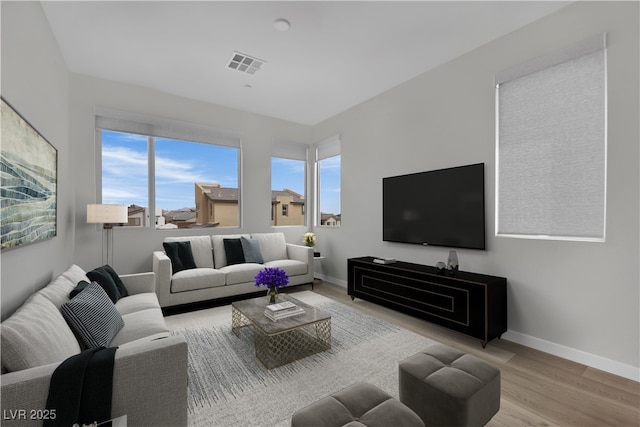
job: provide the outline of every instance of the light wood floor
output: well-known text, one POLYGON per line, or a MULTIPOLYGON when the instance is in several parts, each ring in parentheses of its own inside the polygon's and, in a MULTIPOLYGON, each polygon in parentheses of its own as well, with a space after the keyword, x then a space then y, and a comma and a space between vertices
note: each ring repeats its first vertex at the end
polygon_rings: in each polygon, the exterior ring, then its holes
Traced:
POLYGON ((484 350, 477 340, 405 314, 359 299, 351 300, 345 288, 325 282, 315 282, 314 291, 371 315, 378 317, 419 334, 475 355, 493 364, 501 370, 502 391, 500 412, 490 421, 489 426, 640 426, 640 384, 636 382, 501 339, 491 341, 484 350))

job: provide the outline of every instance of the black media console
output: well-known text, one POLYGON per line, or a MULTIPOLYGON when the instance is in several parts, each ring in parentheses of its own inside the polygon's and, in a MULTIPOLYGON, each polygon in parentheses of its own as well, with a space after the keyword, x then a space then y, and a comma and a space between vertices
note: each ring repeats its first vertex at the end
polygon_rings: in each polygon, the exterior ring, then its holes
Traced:
POLYGON ((403 262, 396 262, 389 264, 373 263, 374 257, 348 258, 348 293, 352 299, 356 297, 398 310, 479 339, 483 347, 491 340, 502 335, 507 329, 507 311, 506 278, 459 271, 453 276, 438 274, 435 267, 403 262))

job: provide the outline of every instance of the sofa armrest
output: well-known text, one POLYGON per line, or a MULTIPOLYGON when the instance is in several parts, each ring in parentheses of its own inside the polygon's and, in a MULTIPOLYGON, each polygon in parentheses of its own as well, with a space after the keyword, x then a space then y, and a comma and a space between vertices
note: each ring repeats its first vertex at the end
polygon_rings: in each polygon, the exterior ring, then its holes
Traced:
POLYGON ((128 291, 129 295, 133 295, 143 293, 155 293, 155 273, 151 272, 143 272, 145 273, 140 273, 121 275, 119 276, 128 291))
POLYGON ((289 259, 296 260, 303 262, 307 264, 312 271, 313 269, 313 263, 314 251, 313 247, 304 246, 295 244, 287 243, 287 256, 289 259))
POLYGON ((169 303, 171 294, 172 267, 170 258, 162 251, 154 251, 152 259, 152 269, 156 278, 156 292, 161 307, 165 307, 169 303))
MULTIPOLYGON (((166 338, 123 345, 116 351, 113 378, 112 418, 127 415, 127 425, 132 426, 187 426, 187 377, 188 373, 187 344, 183 336, 172 336, 166 338)), ((51 376, 58 364, 48 365, 2 375, 1 397, 3 413, 8 414, 3 420, 2 426, 42 426, 42 415, 55 416, 45 411, 51 376)))

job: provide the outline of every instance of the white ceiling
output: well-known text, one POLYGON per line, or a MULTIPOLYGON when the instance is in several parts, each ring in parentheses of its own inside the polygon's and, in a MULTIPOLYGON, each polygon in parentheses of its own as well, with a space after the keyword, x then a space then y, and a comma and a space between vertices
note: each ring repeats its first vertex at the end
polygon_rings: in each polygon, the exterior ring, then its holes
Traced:
POLYGON ((388 1, 322 2, 300 1, 193 1, 79 1, 44 1, 42 5, 69 69, 73 72, 146 87, 172 94, 309 125, 316 124, 445 62, 557 10, 570 2, 554 1, 388 1), (235 50, 266 61, 261 70, 252 76, 225 67, 235 50), (291 30, 284 32, 275 31, 272 21, 283 17, 291 22, 291 30))

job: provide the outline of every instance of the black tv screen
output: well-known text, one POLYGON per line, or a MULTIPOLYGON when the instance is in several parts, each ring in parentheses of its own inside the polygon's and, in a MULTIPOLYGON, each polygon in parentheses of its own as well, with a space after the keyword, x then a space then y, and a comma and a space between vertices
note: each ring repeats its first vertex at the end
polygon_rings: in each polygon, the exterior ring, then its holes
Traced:
POLYGON ((458 248, 485 249, 485 228, 484 163, 475 164, 392 177, 383 178, 383 241, 458 248))

